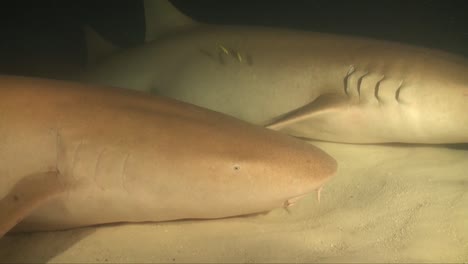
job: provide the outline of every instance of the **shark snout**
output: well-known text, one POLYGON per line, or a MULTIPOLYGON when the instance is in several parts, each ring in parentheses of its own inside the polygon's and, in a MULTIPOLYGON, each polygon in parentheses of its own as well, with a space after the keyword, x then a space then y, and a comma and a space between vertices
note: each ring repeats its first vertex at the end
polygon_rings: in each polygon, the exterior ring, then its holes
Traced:
POLYGON ((315 193, 321 189, 330 179, 336 175, 338 167, 337 161, 327 153, 321 149, 313 145, 302 142, 301 148, 296 149, 296 152, 290 153, 288 162, 289 168, 282 177, 288 178, 288 186, 290 189, 288 201, 295 197, 301 197, 307 194, 315 193))
POLYGON ((331 156, 320 148, 314 146, 314 152, 312 156, 307 158, 309 178, 313 179, 313 182, 317 184, 319 188, 325 184, 328 180, 336 174, 338 168, 338 164, 336 160, 331 156))

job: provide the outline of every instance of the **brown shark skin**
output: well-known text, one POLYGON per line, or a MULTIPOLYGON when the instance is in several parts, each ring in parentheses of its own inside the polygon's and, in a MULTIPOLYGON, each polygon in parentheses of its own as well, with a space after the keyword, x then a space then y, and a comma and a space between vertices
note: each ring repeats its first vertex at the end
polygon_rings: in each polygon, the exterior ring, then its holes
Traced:
POLYGON ((33 209, 25 205, 17 211, 18 218, 25 219, 13 230, 20 231, 53 230, 117 222, 135 222, 220 218, 267 211, 286 205, 288 200, 319 189, 337 170, 336 161, 320 149, 292 137, 250 124, 222 114, 170 99, 124 89, 83 85, 77 83, 7 76, 0 76, 0 184, 0 215, 0 232, 5 233, 12 222, 5 210, 15 210, 11 203, 20 201, 29 194, 33 209), (53 196, 41 205, 35 195, 45 189, 41 198, 53 196), (48 185, 37 189, 41 182, 48 185))
POLYGON ((294 30, 269 28, 207 25, 199 23, 185 30, 163 35, 146 45, 122 52, 92 68, 82 77, 83 81, 151 92, 170 97, 224 113, 255 124, 270 125, 284 115, 314 102, 317 98, 331 94, 342 98, 342 104, 328 104, 321 99, 322 108, 312 107, 314 112, 307 112, 294 122, 283 123, 287 126, 270 126, 292 135, 305 138, 350 143, 386 143, 391 142, 414 143, 453 143, 468 142, 468 63, 466 58, 439 51, 391 42, 294 30))

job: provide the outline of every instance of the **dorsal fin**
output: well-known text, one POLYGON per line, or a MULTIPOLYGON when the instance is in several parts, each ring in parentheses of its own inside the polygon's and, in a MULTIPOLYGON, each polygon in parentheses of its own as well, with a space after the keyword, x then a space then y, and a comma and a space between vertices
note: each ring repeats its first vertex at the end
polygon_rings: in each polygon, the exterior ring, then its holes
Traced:
POLYGON ((344 96, 336 94, 323 94, 310 103, 303 106, 299 108, 293 110, 281 116, 276 118, 272 121, 268 123, 265 127, 275 130, 279 130, 290 125, 301 121, 307 119, 315 117, 333 110, 334 109, 348 103, 348 98, 344 96))
POLYGON ((145 42, 149 42, 164 34, 168 32, 179 30, 184 28, 193 26, 197 24, 194 20, 180 12, 169 0, 144 0, 145 19, 146 27, 146 31, 145 42))

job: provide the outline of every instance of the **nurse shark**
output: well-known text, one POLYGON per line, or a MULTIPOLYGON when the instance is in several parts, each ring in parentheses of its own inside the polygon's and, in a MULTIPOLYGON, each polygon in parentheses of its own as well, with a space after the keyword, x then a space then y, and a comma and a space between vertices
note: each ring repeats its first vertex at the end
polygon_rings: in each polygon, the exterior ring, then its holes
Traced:
POLYGON ((337 172, 336 161, 320 149, 298 139, 235 119, 225 115, 171 99, 123 89, 83 85, 70 82, 8 76, 0 76, 0 167, 0 237, 10 231, 29 231, 56 230, 119 222, 152 222, 182 219, 209 219, 252 214, 290 206, 306 194, 318 190, 337 172))
POLYGON ((80 81, 116 86, 163 95, 221 112, 255 124, 261 125, 301 138, 348 143, 427 143, 431 144, 468 142, 468 63, 466 58, 441 51, 392 42, 279 28, 213 25, 197 22, 179 12, 167 1, 145 1, 147 13, 157 18, 147 23, 152 31, 145 45, 118 52, 90 68, 80 77, 80 81))

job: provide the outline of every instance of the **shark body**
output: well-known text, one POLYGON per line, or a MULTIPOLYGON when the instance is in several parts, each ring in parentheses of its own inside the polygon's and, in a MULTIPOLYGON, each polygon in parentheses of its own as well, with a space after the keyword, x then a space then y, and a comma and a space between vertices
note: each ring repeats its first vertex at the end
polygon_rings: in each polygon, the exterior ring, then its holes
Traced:
POLYGON ((392 142, 415 143, 451 143, 468 142, 468 63, 465 58, 445 52, 391 42, 294 30, 259 27, 219 26, 187 21, 187 17, 180 15, 183 22, 174 30, 157 36, 145 45, 117 53, 91 68, 81 77, 82 81, 111 85, 163 95, 221 112, 255 124, 263 125, 301 138, 350 143, 383 143, 392 142))
POLYGON ((225 115, 173 100, 122 89, 82 85, 74 83, 28 78, 1 76, 0 81, 0 152, 0 237, 14 227, 14 231, 54 230, 117 222, 163 221, 189 218, 196 219, 220 218, 262 212, 291 204, 299 197, 320 188, 336 171, 336 161, 318 148, 294 138, 240 121, 225 115))

